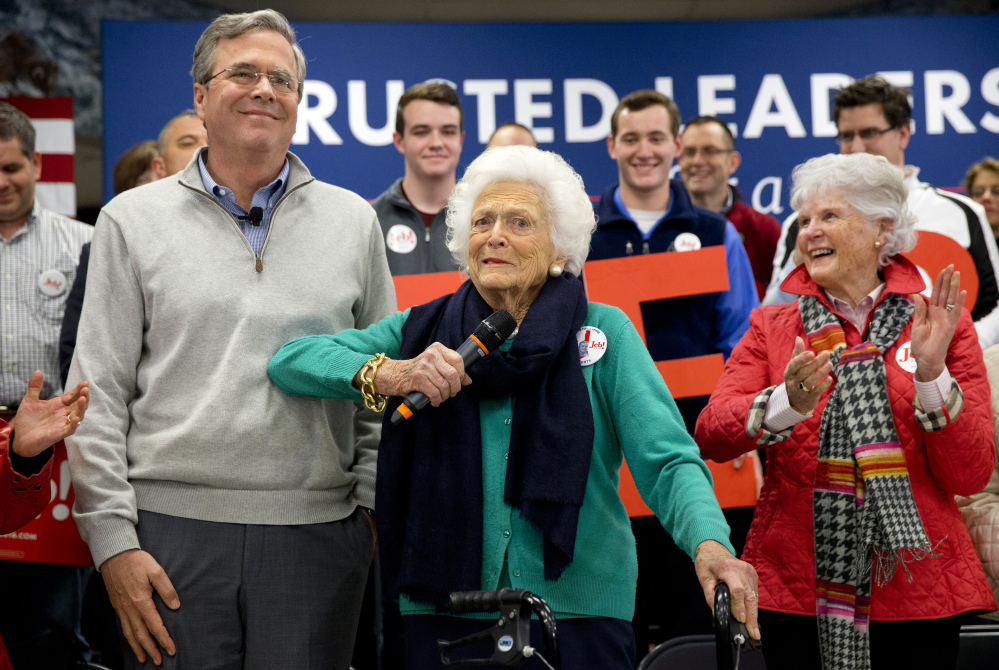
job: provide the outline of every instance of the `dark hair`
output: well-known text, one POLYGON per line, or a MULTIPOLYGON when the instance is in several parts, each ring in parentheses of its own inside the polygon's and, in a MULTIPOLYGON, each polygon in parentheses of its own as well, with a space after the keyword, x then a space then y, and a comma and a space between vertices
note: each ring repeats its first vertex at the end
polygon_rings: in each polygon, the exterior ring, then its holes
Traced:
POLYGON ((28 116, 8 103, 0 102, 0 140, 7 141, 13 139, 18 139, 23 154, 31 160, 34 153, 36 132, 28 116))
POLYGON ((115 164, 113 171, 113 183, 115 194, 119 194, 136 186, 139 178, 151 167, 151 163, 159 154, 157 142, 153 140, 146 140, 135 145, 123 153, 115 164))
POLYGON ((459 131, 463 132, 463 114, 460 99, 456 91, 450 85, 440 82, 422 83, 414 85, 407 89, 400 98, 396 110, 396 131, 400 136, 404 135, 405 125, 403 111, 407 105, 416 100, 425 100, 449 105, 457 108, 459 115, 459 131))
POLYGON ((616 137, 618 129, 618 122, 621 112, 626 109, 633 112, 642 110, 654 105, 661 105, 665 107, 669 115, 670 121, 670 129, 675 139, 679 135, 680 113, 674 101, 666 95, 653 90, 646 89, 633 92, 622 98, 612 114, 611 121, 611 136, 616 137))
POLYGON ((731 130, 725 122, 717 116, 709 115, 703 115, 692 118, 686 122, 686 127, 698 125, 703 125, 716 124, 722 128, 724 134, 728 139, 729 149, 735 149, 735 140, 731 130))
POLYGON ((911 107, 908 100, 908 90, 893 85, 883 78, 876 75, 870 75, 856 81, 838 92, 834 98, 833 107, 833 120, 837 125, 842 109, 879 104, 886 120, 892 128, 898 128, 909 124, 911 119, 911 107))

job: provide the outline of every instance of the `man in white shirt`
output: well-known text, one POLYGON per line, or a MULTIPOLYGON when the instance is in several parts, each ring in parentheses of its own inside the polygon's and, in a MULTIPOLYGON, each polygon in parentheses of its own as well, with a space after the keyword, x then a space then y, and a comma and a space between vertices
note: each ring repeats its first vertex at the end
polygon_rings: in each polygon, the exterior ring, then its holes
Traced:
MULTIPOLYGON (((911 109, 905 89, 895 86, 878 76, 872 75, 854 82, 835 96, 833 114, 837 127, 841 154, 864 152, 882 156, 905 171, 909 195, 907 204, 917 218, 916 231, 932 231, 952 238, 970 253, 978 273, 979 289, 976 303, 971 313, 983 348, 999 342, 999 251, 982 207, 968 198, 957 194, 941 191, 918 179, 919 168, 905 164, 905 151, 911 138, 911 109)), ((762 304, 773 304, 792 301, 796 297, 779 290, 780 284, 797 264, 794 251, 798 228, 796 212, 784 222, 774 261, 774 274, 762 304)))

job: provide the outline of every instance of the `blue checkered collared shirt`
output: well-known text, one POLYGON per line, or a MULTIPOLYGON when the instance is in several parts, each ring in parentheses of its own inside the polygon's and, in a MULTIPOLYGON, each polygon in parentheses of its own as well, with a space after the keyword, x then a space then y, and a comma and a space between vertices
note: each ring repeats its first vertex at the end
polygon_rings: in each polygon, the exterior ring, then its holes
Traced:
POLYGON ((237 220, 241 229, 251 245, 255 253, 259 254, 268 229, 270 218, 274 207, 286 191, 290 165, 287 157, 279 174, 275 180, 255 192, 252 198, 251 207, 260 207, 263 211, 263 216, 259 225, 254 225, 247 220, 240 220, 239 217, 247 216, 248 212, 238 205, 231 189, 216 183, 207 170, 204 160, 208 150, 206 146, 199 155, 198 162, 202 180, 206 190, 214 196, 237 220))

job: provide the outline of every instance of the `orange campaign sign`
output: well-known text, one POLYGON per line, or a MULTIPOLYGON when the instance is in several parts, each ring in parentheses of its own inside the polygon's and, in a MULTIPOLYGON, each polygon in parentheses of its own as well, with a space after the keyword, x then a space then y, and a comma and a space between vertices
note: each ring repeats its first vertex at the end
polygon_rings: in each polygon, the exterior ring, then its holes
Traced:
POLYGON ((902 255, 926 271, 932 282, 940 271, 952 263, 961 276, 961 289, 968 291, 964 307, 970 312, 976 304, 979 283, 976 266, 969 252, 951 237, 929 231, 918 231, 917 243, 914 249, 902 255))
POLYGON ((448 272, 393 276, 396 294, 398 310, 402 311, 416 305, 423 304, 445 295, 455 292, 465 280, 465 274, 458 271, 448 272))
MULTIPOLYGON (((713 246, 691 251, 657 253, 587 262, 584 267, 584 276, 589 300, 618 306, 627 314, 644 340, 644 328, 640 306, 642 302, 729 290, 724 246, 713 246)), ((724 367, 724 357, 720 354, 655 362, 674 398, 708 395, 713 391, 724 367)), ((754 506, 756 502, 756 482, 754 470, 749 461, 737 470, 732 463, 706 462, 713 476, 715 494, 722 508, 754 506)), ((622 467, 619 492, 631 517, 650 516, 654 513, 643 503, 626 464, 622 467)))
POLYGON ((87 566, 93 565, 90 551, 81 538, 71 512, 75 496, 73 491, 64 443, 61 441, 55 445, 52 468, 51 500, 38 517, 16 531, 0 536, 0 559, 87 566))
MULTIPOLYGON (((716 246, 691 251, 650 254, 586 262, 584 272, 588 300, 617 306, 626 313, 645 340, 640 302, 729 290, 724 246, 716 246)), ((656 366, 664 378, 674 398, 680 398, 711 394, 722 372, 724 363, 722 354, 656 362, 656 366)), ((465 274, 457 272, 394 276, 399 310, 425 303, 456 290, 465 279, 465 274)), ((716 495, 722 508, 756 505, 755 475, 749 463, 736 470, 731 463, 719 464, 708 461, 708 466, 712 472, 716 495)), ((642 502, 626 464, 621 471, 620 493, 630 516, 649 516, 654 513, 642 502)))

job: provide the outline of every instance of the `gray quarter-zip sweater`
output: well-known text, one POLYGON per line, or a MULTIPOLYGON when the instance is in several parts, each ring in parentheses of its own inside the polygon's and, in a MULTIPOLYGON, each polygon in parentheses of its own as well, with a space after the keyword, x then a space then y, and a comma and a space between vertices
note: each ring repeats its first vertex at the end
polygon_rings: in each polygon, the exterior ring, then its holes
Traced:
POLYGON ((357 505, 374 506, 374 478, 381 417, 350 401, 310 399, 283 394, 267 377, 266 364, 282 344, 299 336, 364 327, 395 311, 395 297, 379 225, 373 209, 356 194, 315 180, 298 158, 289 152, 290 172, 287 191, 276 205, 259 255, 255 254, 233 216, 205 190, 195 161, 179 174, 123 193, 104 207, 96 224, 84 303, 69 384, 89 379, 92 399, 84 422, 67 444, 76 497, 74 516, 98 566, 115 554, 139 546, 134 528, 138 509, 198 520, 237 523, 294 525, 334 521, 348 516, 357 505))

